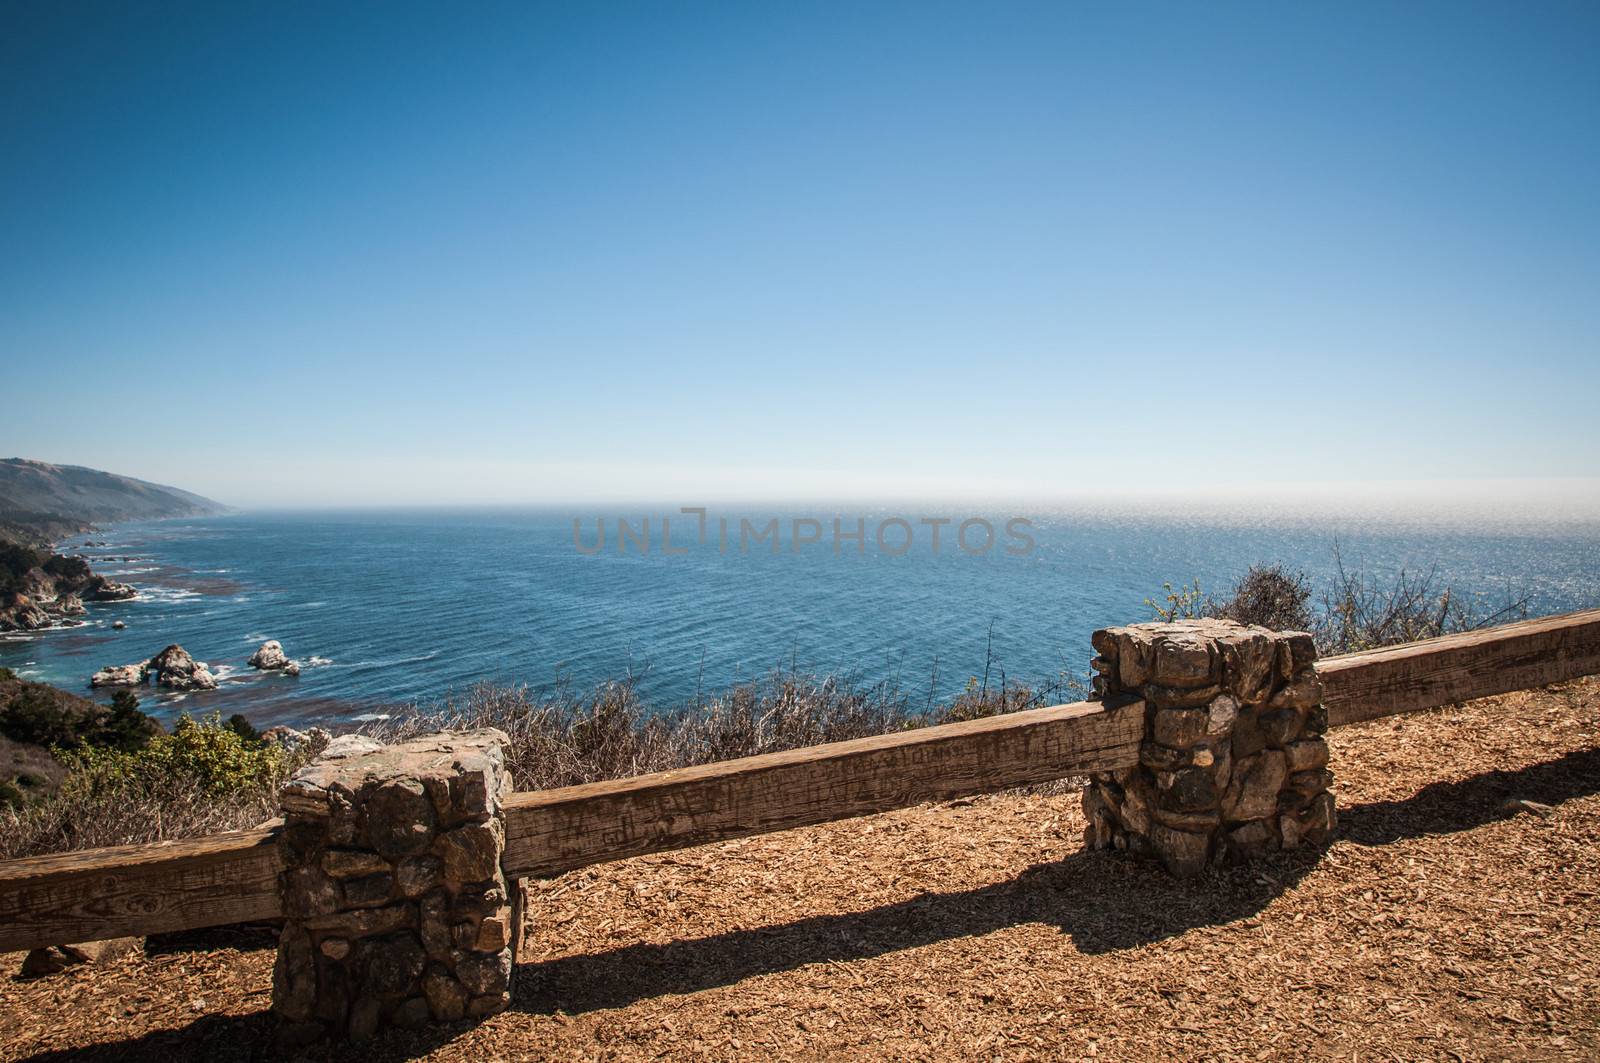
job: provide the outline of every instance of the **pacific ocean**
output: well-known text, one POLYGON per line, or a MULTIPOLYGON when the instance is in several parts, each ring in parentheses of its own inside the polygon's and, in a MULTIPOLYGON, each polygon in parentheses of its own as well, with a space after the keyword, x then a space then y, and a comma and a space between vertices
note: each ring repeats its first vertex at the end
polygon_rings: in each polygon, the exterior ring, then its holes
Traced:
POLYGON ((82 627, 0 637, 0 667, 84 693, 96 668, 144 660, 170 643, 179 643, 223 678, 219 691, 185 695, 140 691, 146 711, 168 719, 180 712, 244 712, 254 723, 337 723, 407 704, 435 704, 480 682, 583 686, 631 675, 648 701, 666 708, 779 668, 896 684, 917 702, 948 698, 987 669, 990 682, 1035 682, 1086 671, 1093 628, 1151 618, 1145 598, 1161 598, 1164 580, 1223 593, 1253 562, 1281 563, 1304 572, 1320 593, 1334 573, 1336 549, 1345 566, 1385 583, 1406 569, 1473 597, 1484 612, 1524 596, 1533 615, 1600 605, 1600 524, 1582 521, 1440 519, 1425 513, 1174 512, 1111 506, 985 512, 953 505, 883 509, 797 507, 711 511, 703 544, 697 516, 672 507, 589 510, 502 509, 264 512, 200 519, 118 524, 59 545, 141 591, 137 601, 93 605, 82 627), (244 661, 268 637, 306 665, 299 678, 256 673, 244 661), (741 517, 757 532, 776 519, 778 545, 739 536, 741 517), (865 540, 832 541, 835 515, 848 536, 863 521, 865 540), (1020 517, 1032 549, 1006 534, 1006 521, 1020 517), (661 517, 672 519, 670 551, 661 543, 661 517), (597 520, 606 528, 605 546, 593 553, 597 520), (652 521, 648 553, 639 548, 646 516, 652 521), (718 529, 723 518, 732 522, 725 549, 718 529), (619 547, 618 519, 633 533, 619 547))

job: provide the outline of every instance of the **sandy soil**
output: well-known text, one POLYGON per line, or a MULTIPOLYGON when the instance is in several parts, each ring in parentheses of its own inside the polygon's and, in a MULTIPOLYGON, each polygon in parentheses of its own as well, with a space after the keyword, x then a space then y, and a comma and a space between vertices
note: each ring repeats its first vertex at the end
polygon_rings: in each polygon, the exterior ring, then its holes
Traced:
MULTIPOLYGON (((945 804, 588 869, 538 885, 514 1010, 474 1026, 380 1037, 336 1058, 1085 1059, 1598 1059, 1600 1049, 1600 679, 1334 731, 1332 736, 1342 832, 1327 853, 1296 852, 1185 885, 1114 855, 1083 853, 1077 794, 1004 796, 945 804)), ((0 1058, 219 1060, 269 1057, 271 935, 230 931, 152 940, 147 954, 28 982, 14 978, 21 955, 0 957, 0 1058)))

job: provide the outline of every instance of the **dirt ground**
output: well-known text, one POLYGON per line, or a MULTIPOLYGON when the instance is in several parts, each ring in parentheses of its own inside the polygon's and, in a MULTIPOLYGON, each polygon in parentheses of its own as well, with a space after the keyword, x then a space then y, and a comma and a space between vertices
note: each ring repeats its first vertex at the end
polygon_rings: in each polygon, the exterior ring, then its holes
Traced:
MULTIPOLYGON (((337 1054, 338 1059, 1107 1059, 1600 1059, 1600 680, 1588 680, 1333 732, 1341 836, 1326 853, 1297 852, 1186 884, 1114 855, 1083 853, 1078 794, 979 798, 597 867, 538 884, 512 1012, 425 1035, 390 1034, 337 1054)), ((21 954, 0 957, 0 1059, 268 1059, 271 934, 230 931, 151 941, 147 954, 29 982, 15 979, 21 954)))

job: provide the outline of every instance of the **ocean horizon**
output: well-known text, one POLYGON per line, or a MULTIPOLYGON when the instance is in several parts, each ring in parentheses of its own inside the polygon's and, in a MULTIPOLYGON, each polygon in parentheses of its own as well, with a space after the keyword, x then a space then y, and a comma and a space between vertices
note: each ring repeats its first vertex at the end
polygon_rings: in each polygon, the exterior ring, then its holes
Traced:
POLYGON ((1532 616, 1600 605, 1600 520, 1524 511, 1446 513, 1415 506, 1325 508, 1253 505, 1196 509, 1109 503, 1029 512, 956 506, 708 508, 703 543, 697 515, 676 507, 387 509, 241 512, 227 516, 113 524, 59 545, 140 592, 134 601, 96 604, 78 627, 0 636, 0 667, 86 694, 95 669, 142 660, 175 642, 209 664, 222 682, 216 692, 139 691, 145 711, 169 721, 180 713, 241 712, 257 724, 342 725, 412 705, 435 706, 483 682, 578 690, 630 677, 647 703, 663 710, 776 671, 832 675, 860 684, 892 684, 916 703, 948 701, 973 678, 1034 684, 1086 673, 1094 628, 1148 619, 1165 582, 1223 593, 1254 563, 1279 563, 1304 572, 1320 595, 1342 559, 1344 567, 1388 583, 1400 572, 1433 572, 1436 585, 1470 595, 1485 612, 1525 597, 1532 616), (254 671, 244 662, 265 639, 276 639, 305 667, 299 678, 254 671), (596 521, 608 530, 597 551, 596 521), (836 516, 845 538, 832 542, 836 516))

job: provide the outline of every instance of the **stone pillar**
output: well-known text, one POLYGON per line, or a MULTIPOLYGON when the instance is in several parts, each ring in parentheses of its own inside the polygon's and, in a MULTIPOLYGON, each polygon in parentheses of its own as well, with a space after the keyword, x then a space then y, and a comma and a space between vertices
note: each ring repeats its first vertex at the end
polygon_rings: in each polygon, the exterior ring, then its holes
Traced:
POLYGON ((274 975, 273 1006, 284 1045, 304 1045, 324 1037, 361 1039, 388 1025, 407 1027, 496 1013, 508 1006, 515 940, 520 939, 521 890, 509 887, 501 867, 505 836, 502 803, 512 788, 502 757, 506 736, 496 729, 432 735, 387 747, 353 735, 334 740, 319 759, 299 772, 281 791, 285 823, 278 840, 284 870, 278 876, 284 921, 274 975))
POLYGON ((1138 766, 1093 776, 1084 796, 1088 846, 1098 849, 1110 847, 1160 859, 1174 875, 1193 876, 1214 860, 1245 859, 1266 851, 1327 842, 1337 825, 1326 744, 1322 736, 1327 724, 1311 635, 1206 619, 1110 628, 1093 634, 1096 692, 1103 697, 1133 696, 1146 701, 1145 733, 1138 766))

